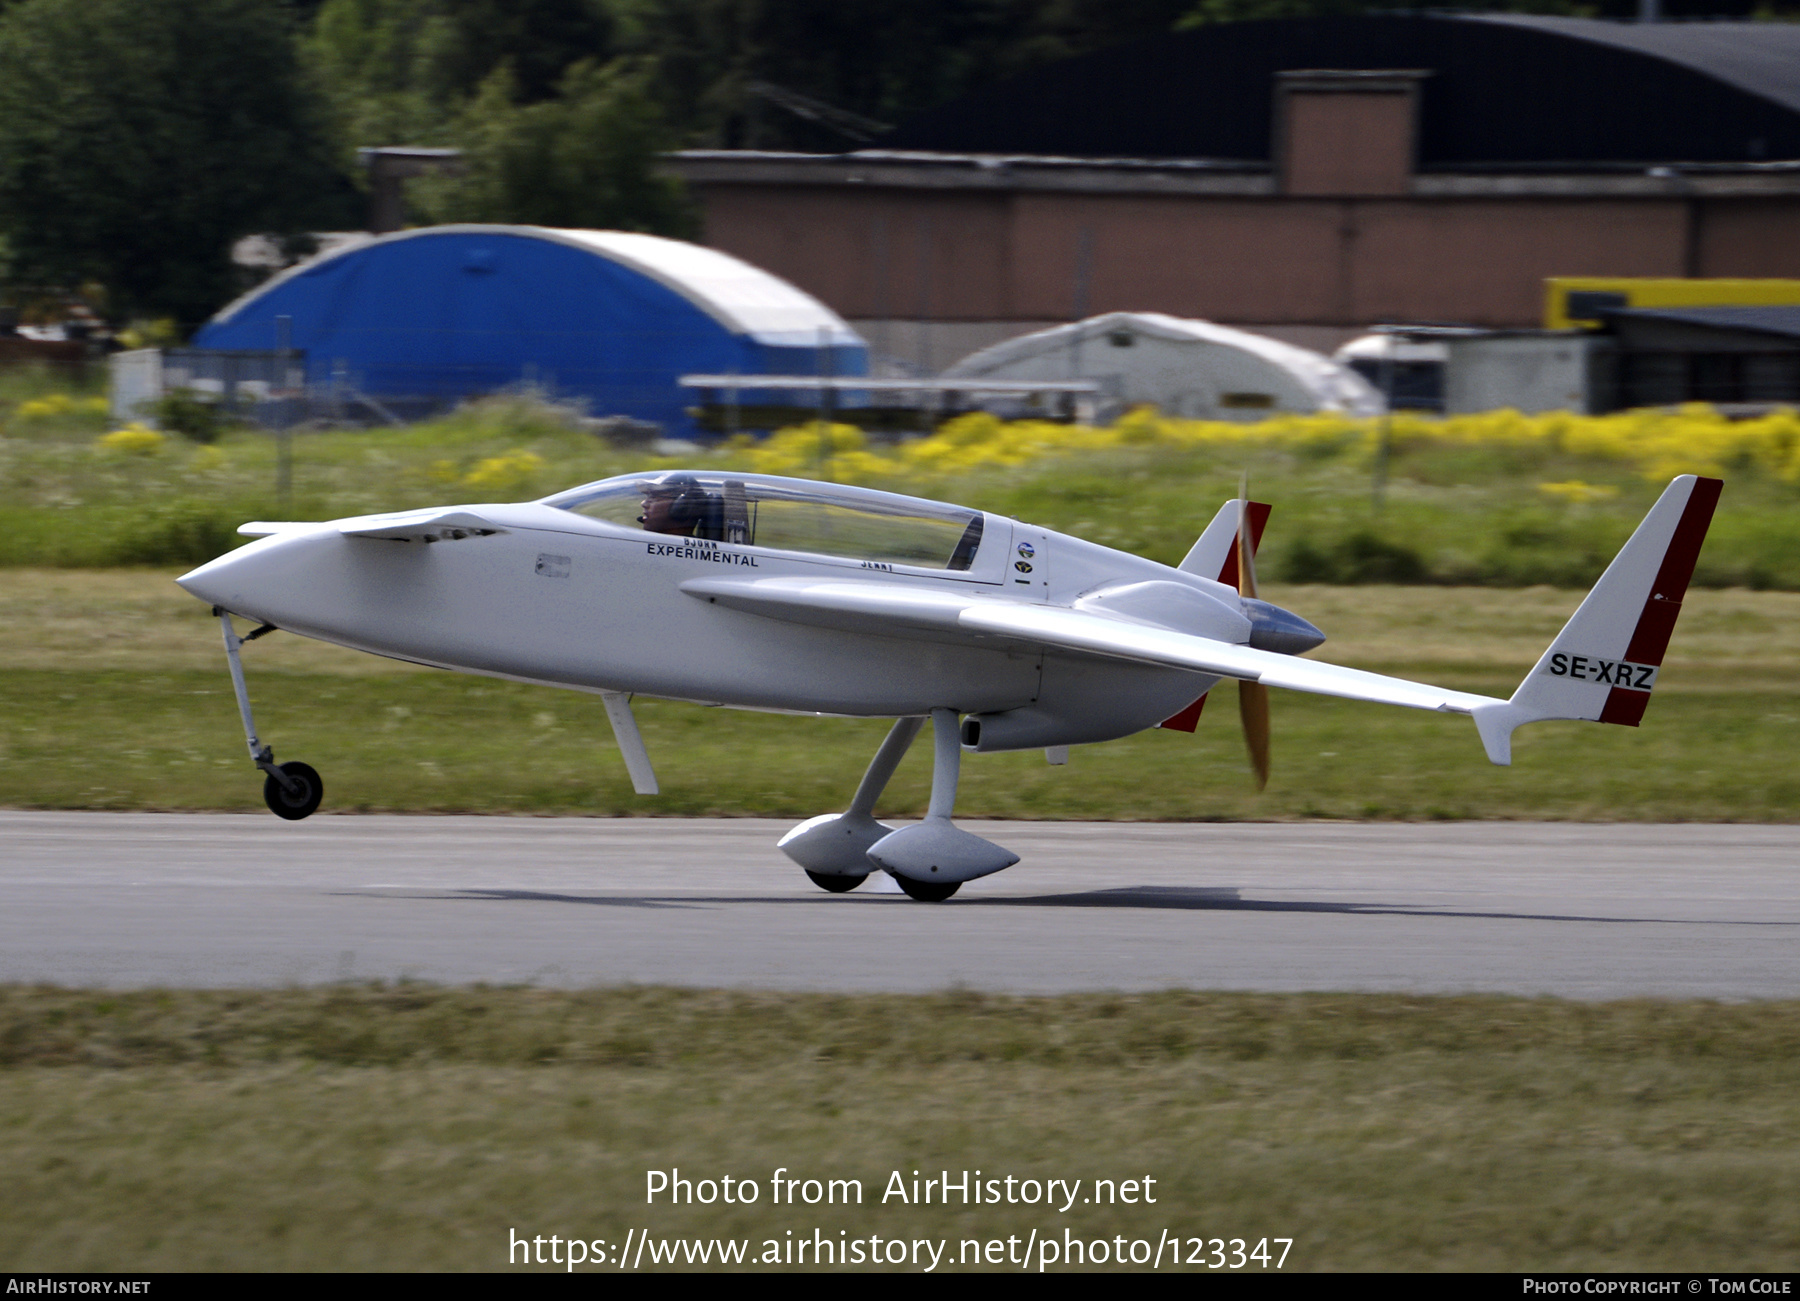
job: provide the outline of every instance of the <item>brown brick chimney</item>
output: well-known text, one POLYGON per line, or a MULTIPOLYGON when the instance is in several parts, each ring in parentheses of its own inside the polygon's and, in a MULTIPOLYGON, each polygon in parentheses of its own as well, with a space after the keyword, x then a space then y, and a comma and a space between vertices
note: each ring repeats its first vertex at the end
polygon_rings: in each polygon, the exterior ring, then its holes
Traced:
POLYGON ((1419 83, 1430 72, 1415 70, 1301 70, 1277 72, 1272 156, 1282 194, 1306 196, 1399 196, 1409 193, 1416 155, 1419 83))

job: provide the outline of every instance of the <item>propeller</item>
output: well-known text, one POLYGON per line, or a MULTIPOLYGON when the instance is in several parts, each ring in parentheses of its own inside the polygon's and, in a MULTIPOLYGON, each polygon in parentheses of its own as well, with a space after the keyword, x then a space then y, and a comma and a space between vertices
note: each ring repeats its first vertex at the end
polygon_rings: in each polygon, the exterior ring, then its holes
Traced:
MULTIPOLYGON (((1266 788, 1270 767, 1270 721, 1268 688, 1259 682, 1239 680, 1238 687, 1240 717, 1259 791, 1266 788)), ((1248 507, 1247 474, 1241 478, 1237 538, 1238 586, 1241 597, 1256 599, 1258 594, 1255 572, 1255 549, 1252 542, 1248 507)))

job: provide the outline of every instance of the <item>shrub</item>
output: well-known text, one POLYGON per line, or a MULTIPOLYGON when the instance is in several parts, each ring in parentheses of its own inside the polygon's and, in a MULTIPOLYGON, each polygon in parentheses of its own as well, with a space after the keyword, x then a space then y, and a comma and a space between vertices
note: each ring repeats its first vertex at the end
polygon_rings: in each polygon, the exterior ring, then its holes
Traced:
POLYGON ((219 404, 203 398, 190 389, 178 388, 167 393, 153 405, 156 418, 163 427, 180 434, 197 443, 209 444, 217 441, 229 425, 219 404))
POLYGON ((164 449, 167 440, 161 433, 140 423, 135 422, 105 435, 98 440, 96 446, 108 452, 131 455, 156 455, 164 449))
POLYGON ((1305 538, 1299 539, 1289 549, 1281 575, 1288 582, 1345 585, 1372 584, 1416 584, 1429 581, 1429 570, 1424 560, 1414 549, 1381 537, 1368 529, 1359 529, 1333 541, 1321 544, 1305 538))

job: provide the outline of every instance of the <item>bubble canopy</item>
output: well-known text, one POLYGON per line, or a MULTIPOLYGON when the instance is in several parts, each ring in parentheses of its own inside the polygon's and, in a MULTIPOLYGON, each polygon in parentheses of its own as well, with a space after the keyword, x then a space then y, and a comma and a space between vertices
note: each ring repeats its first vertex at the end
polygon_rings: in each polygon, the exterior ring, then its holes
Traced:
POLYGON ((775 477, 711 472, 673 471, 620 476, 572 489, 543 499, 543 504, 628 529, 778 550, 949 571, 969 570, 981 543, 984 517, 980 511, 873 490, 775 477))

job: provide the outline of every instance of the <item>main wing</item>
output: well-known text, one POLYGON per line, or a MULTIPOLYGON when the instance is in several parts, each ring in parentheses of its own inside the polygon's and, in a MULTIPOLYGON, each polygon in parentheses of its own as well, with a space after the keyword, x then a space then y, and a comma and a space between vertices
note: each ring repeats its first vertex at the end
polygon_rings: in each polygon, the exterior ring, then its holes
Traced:
POLYGON ((925 635, 934 640, 1014 643, 1047 650, 1157 665, 1321 694, 1427 710, 1468 714, 1478 705, 1503 703, 1497 699, 1228 643, 1079 610, 1027 604, 996 598, 865 580, 696 578, 680 584, 682 592, 748 613, 853 632, 925 635))
POLYGON ((1511 734, 1522 723, 1552 719, 1586 720, 1636 726, 1644 711, 1720 494, 1721 481, 1682 474, 1672 481, 1548 649, 1508 701, 1233 644, 1089 611, 869 581, 701 578, 682 583, 682 591, 751 613, 852 631, 1007 642, 1044 649, 1164 666, 1326 695, 1473 716, 1488 757, 1498 765, 1510 764, 1511 734))

